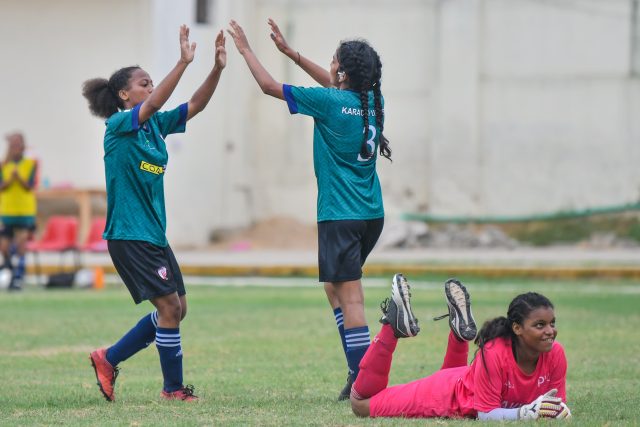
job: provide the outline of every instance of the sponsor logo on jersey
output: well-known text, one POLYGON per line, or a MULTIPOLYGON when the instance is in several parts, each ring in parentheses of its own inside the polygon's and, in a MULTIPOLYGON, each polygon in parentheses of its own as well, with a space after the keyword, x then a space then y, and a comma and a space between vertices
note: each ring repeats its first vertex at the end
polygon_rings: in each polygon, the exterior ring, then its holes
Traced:
POLYGON ((550 376, 548 373, 544 375, 539 377, 537 383, 538 387, 542 386, 545 382, 546 381, 550 381, 550 376))
POLYGON ((141 161, 140 165, 140 169, 144 171, 152 173, 158 175, 164 173, 166 167, 154 165, 145 161, 141 161))
POLYGON ((163 266, 158 269, 157 272, 160 278, 166 281, 167 279, 168 281, 168 275, 167 268, 163 266))

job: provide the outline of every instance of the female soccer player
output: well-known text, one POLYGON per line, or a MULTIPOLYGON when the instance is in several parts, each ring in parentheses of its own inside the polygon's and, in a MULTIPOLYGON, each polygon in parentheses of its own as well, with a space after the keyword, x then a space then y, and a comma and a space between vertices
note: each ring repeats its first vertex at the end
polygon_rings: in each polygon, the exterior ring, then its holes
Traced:
POLYGON ((179 325, 187 312, 186 292, 179 266, 165 236, 166 224, 163 182, 168 156, 164 139, 168 134, 184 132, 186 122, 204 109, 214 93, 226 63, 225 37, 221 30, 215 39, 215 62, 212 70, 189 101, 172 110, 159 112, 174 90, 186 68, 193 61, 196 44, 189 42, 189 28, 183 24, 180 29, 180 60, 155 89, 149 74, 138 66, 126 67, 117 71, 108 79, 94 79, 84 82, 83 91, 93 115, 107 119, 104 141, 108 211, 104 235, 113 262, 136 304, 148 299, 157 310, 144 317, 112 347, 95 350, 90 356, 101 392, 108 401, 115 401, 114 385, 118 372, 117 365, 155 341, 159 353, 164 382, 161 398, 171 400, 196 400, 192 386, 183 386, 182 353, 179 325))
POLYGON ((381 155, 390 158, 391 152, 387 140, 383 135, 384 101, 380 91, 381 63, 378 54, 367 42, 360 40, 344 41, 339 44, 327 71, 289 47, 274 21, 269 19, 272 32, 271 37, 278 48, 289 57, 323 87, 305 88, 278 83, 263 67, 251 49, 243 30, 237 22, 231 20, 229 33, 257 82, 264 93, 286 101, 291 114, 299 113, 314 117, 314 165, 318 188, 317 212, 319 257, 319 280, 325 283, 324 287, 336 319, 349 369, 347 382, 338 399, 348 399, 353 381, 357 376, 359 363, 370 343, 370 336, 364 312, 364 299, 361 281, 363 264, 377 241, 383 227, 384 212, 380 185, 376 171, 377 148, 381 155))
POLYGON ((499 317, 486 322, 475 340, 479 348, 471 365, 467 366, 468 342, 476 336, 476 325, 471 311, 469 293, 459 281, 451 279, 445 283, 445 289, 451 330, 444 362, 440 370, 430 376, 408 383, 387 388, 392 358, 398 338, 415 336, 409 330, 409 324, 417 322, 411 310, 409 287, 403 275, 395 275, 392 287, 392 297, 381 304, 383 326, 361 362, 360 373, 353 386, 351 397, 352 409, 356 415, 366 417, 423 417, 478 418, 482 420, 509 420, 547 418, 565 418, 571 415, 566 403, 566 377, 567 363, 563 348, 555 339, 557 335, 553 305, 545 296, 532 292, 519 295, 510 303, 506 317, 499 317))

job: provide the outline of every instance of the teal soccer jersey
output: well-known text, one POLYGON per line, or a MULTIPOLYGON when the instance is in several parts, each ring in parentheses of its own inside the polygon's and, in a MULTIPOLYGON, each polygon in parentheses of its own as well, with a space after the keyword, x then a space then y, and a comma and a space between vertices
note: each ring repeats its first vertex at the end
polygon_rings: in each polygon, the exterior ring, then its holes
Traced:
POLYGON ((104 156, 107 192, 107 223, 103 237, 107 240, 132 240, 145 241, 160 246, 167 246, 166 231, 166 219, 163 180, 168 159, 168 155, 164 139, 168 134, 184 132, 187 118, 187 103, 169 111, 156 113, 143 124, 138 123, 140 104, 132 109, 115 113, 107 119, 104 141, 104 156))
POLYGON ((376 166, 379 129, 376 126, 373 93, 369 92, 369 107, 367 112, 362 111, 359 94, 353 91, 328 88, 306 88, 283 85, 284 96, 291 114, 299 113, 313 117, 315 125, 313 142, 314 168, 318 186, 317 217, 318 222, 332 220, 364 220, 382 218, 384 214, 380 183, 376 171, 376 166), (360 156, 364 127, 362 114, 369 113, 369 129, 367 129, 367 143, 369 151, 374 153, 371 158, 365 159, 360 156))

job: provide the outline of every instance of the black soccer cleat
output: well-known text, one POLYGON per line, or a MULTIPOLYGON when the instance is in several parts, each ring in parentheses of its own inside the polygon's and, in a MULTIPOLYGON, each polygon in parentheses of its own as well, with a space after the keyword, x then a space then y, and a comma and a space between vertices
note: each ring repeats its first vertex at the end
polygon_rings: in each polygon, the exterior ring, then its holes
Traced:
POLYGON ((469 294, 463 284, 459 281, 455 279, 450 279, 445 282, 445 292, 449 313, 435 318, 433 320, 440 320, 448 316, 450 328, 457 337, 463 341, 470 341, 474 340, 477 334, 477 327, 471 309, 471 303, 469 294))
POLYGON ((394 335, 398 338, 412 337, 418 334, 420 330, 418 324, 418 320, 413 314, 411 309, 410 300, 411 295, 409 291, 410 287, 405 277, 401 274, 396 274, 393 279, 391 297, 384 300, 380 305, 383 315, 379 322, 385 324, 390 324, 394 331, 394 335))
POLYGON ((344 387, 341 391, 339 395, 337 400, 340 401, 348 400, 350 398, 351 392, 352 387, 355 380, 352 374, 348 374, 346 383, 344 387))

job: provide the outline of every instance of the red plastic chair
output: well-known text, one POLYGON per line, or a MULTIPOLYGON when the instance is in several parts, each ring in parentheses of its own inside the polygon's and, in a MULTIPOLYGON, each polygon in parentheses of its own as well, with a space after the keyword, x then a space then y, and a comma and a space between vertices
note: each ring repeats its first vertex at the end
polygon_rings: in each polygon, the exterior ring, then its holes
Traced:
POLYGON ((37 278, 40 278, 41 268, 40 270, 39 252, 60 252, 60 266, 62 271, 63 258, 64 254, 70 251, 74 253, 74 258, 76 270, 78 269, 80 264, 77 241, 78 235, 78 221, 75 217, 69 216, 52 216, 47 221, 43 235, 39 240, 27 243, 27 250, 34 253, 37 278))
POLYGON ((77 249, 78 221, 75 217, 67 216, 52 216, 47 221, 44 232, 40 240, 29 242, 27 246, 28 250, 36 252, 41 251, 59 252, 77 249))
POLYGON ((81 248, 83 251, 94 252, 105 252, 108 250, 107 245, 107 241, 102 238, 102 235, 105 229, 106 225, 106 217, 97 217, 92 220, 90 227, 89 233, 85 243, 83 244, 81 248))

